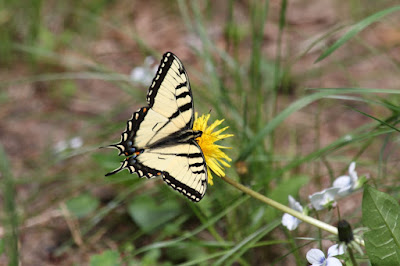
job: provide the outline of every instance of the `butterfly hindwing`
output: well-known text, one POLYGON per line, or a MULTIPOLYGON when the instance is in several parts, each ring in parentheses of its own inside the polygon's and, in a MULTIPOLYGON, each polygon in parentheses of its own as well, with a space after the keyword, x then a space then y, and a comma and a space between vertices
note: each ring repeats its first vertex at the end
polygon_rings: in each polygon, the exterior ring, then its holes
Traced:
POLYGON ((172 147, 167 146, 146 150, 136 159, 140 164, 150 168, 151 169, 155 168, 162 171, 163 178, 166 183, 189 198, 194 201, 199 201, 205 194, 207 186, 207 170, 203 154, 200 148, 196 142, 193 140, 186 143, 181 143, 177 144, 172 147))
POLYGON ((190 199, 196 202, 202 200, 207 188, 207 172, 205 160, 201 150, 196 142, 193 140, 186 143, 180 143, 173 146, 173 149, 169 146, 147 149, 135 157, 130 157, 124 160, 119 168, 109 174, 112 174, 126 168, 132 173, 137 173, 139 177, 143 177, 152 178, 162 176, 164 181, 170 186, 190 199))

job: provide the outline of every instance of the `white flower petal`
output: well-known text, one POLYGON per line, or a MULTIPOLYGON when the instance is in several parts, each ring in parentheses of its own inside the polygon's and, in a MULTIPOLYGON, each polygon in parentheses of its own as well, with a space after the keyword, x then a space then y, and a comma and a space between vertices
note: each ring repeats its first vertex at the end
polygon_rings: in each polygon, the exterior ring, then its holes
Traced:
POLYGON ((309 196, 310 201, 314 209, 318 211, 323 209, 332 202, 334 202, 334 200, 340 188, 335 187, 331 187, 320 192, 317 192, 309 196))
POLYGON ((306 257, 309 263, 310 263, 313 265, 322 265, 325 260, 325 256, 323 252, 321 250, 317 249, 312 249, 307 252, 306 257))
POLYGON ((326 262, 326 266, 342 266, 342 263, 338 259, 334 257, 331 257, 327 259, 326 262))
POLYGON ((60 153, 64 151, 68 148, 68 144, 67 141, 63 140, 58 142, 57 142, 54 147, 54 151, 57 153, 60 153))
POLYGON ((352 189, 353 185, 352 180, 350 176, 339 176, 333 183, 333 187, 336 187, 341 189, 338 191, 338 195, 341 197, 345 196, 351 193, 354 190, 352 189))
POLYGON ((350 176, 341 176, 337 178, 333 183, 333 187, 337 187, 341 188, 351 185, 351 180, 350 176))
POLYGON ((288 197, 289 200, 289 204, 290 208, 291 208, 299 212, 303 212, 303 208, 300 203, 295 200, 290 194, 288 197))
POLYGON ((150 67, 151 67, 151 65, 155 63, 155 59, 151 56, 147 56, 144 61, 144 65, 150 67))
POLYGON ((83 141, 81 137, 76 137, 72 138, 69 142, 70 146, 72 149, 76 149, 80 148, 83 144, 83 141))
POLYGON ((289 214, 285 213, 282 217, 282 225, 284 225, 288 230, 292 231, 296 229, 301 222, 300 220, 293 216, 289 214))
POLYGON ((349 170, 348 170, 350 174, 354 172, 355 172, 356 163, 355 162, 351 162, 350 167, 349 165, 349 170))
POLYGON ((342 245, 336 244, 332 246, 328 249, 328 258, 335 256, 344 254, 345 252, 345 247, 347 246, 340 244, 342 245))

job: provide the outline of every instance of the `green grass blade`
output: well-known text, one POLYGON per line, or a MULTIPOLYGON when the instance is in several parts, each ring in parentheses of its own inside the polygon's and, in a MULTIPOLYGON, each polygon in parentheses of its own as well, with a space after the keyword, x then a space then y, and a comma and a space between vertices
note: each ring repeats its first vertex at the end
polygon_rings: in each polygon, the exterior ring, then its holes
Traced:
POLYGON ((251 153, 263 140, 266 135, 270 133, 279 125, 291 114, 299 110, 313 102, 320 99, 331 95, 331 92, 318 92, 311 95, 309 95, 298 100, 293 103, 281 112, 276 116, 254 136, 246 147, 241 153, 237 161, 241 161, 246 159, 251 153))
POLYGON ((133 255, 137 255, 144 252, 154 249, 159 248, 163 248, 173 246, 180 242, 184 240, 192 237, 210 226, 218 221, 223 217, 239 206, 240 206, 251 197, 247 196, 243 196, 238 199, 222 211, 214 216, 214 217, 208 220, 208 221, 197 228, 193 230, 189 233, 184 234, 181 236, 175 239, 164 241, 157 242, 140 248, 134 251, 133 255))
POLYGON ((377 121, 382 124, 387 126, 395 130, 396 131, 400 132, 400 129, 397 128, 384 121, 381 120, 368 114, 354 108, 350 107, 349 108, 362 114, 372 119, 377 121))
POLYGON ((322 60, 331 54, 340 47, 344 44, 350 39, 360 32, 365 28, 374 22, 391 13, 398 11, 400 11, 400 6, 394 6, 396 7, 389 8, 376 13, 362 20, 351 27, 351 29, 340 38, 331 46, 322 53, 315 62, 316 63, 322 60))
POLYGON ((271 132, 291 114, 299 110, 315 101, 334 95, 338 94, 355 93, 366 94, 375 93, 396 94, 400 94, 400 90, 382 89, 371 89, 349 88, 330 88, 328 89, 323 89, 318 92, 304 97, 294 102, 281 112, 275 117, 264 127, 255 135, 237 159, 236 161, 241 161, 246 159, 252 152, 256 146, 260 144, 263 140, 265 136, 271 132))
POLYGON ((6 154, 1 144, 0 145, 0 179, 2 182, 0 183, 3 191, 4 199, 4 209, 6 218, 4 223, 5 231, 5 238, 4 236, 6 254, 8 255, 9 265, 13 266, 17 266, 19 262, 18 241, 18 219, 16 209, 15 196, 15 186, 12 174, 9 167, 9 162, 6 154))
POLYGON ((279 226, 281 222, 279 219, 274 221, 269 224, 262 227, 244 239, 234 247, 227 253, 217 261, 214 265, 220 265, 226 261, 227 259, 231 259, 230 260, 227 264, 226 262, 225 265, 230 265, 236 260, 250 248, 259 240, 278 226, 279 226))

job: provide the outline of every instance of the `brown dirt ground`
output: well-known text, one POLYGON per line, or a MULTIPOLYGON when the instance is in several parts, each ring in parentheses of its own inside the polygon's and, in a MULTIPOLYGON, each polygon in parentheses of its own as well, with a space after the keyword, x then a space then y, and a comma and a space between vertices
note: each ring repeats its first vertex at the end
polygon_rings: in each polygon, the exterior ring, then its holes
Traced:
MULTIPOLYGON (((4 88, 9 98, 0 108, 0 140, 9 156, 15 177, 28 176, 34 165, 40 161, 40 157, 49 146, 49 140, 54 143, 67 138, 89 126, 85 123, 85 119, 100 116, 124 100, 126 95, 110 83, 99 80, 78 80, 79 89, 67 105, 52 95, 48 84, 42 82, 14 84, 4 88)), ((60 52, 59 63, 67 71, 85 70, 93 62, 101 63, 116 73, 128 74, 133 67, 142 64, 144 58, 137 43, 127 34, 134 28, 139 36, 153 49, 161 53, 167 50, 174 51, 188 65, 196 65, 196 58, 188 45, 198 45, 199 40, 185 29, 176 7, 168 7, 165 2, 151 1, 135 1, 131 4, 127 1, 116 2, 106 13, 102 19, 117 21, 120 27, 112 29, 98 25, 100 33, 88 43, 85 38, 75 40, 77 44, 85 49, 85 57, 73 50, 66 49, 60 52)), ((302 88, 346 87, 351 85, 360 87, 397 89, 400 79, 391 61, 380 53, 375 55, 357 45, 346 45, 335 52, 334 57, 317 64, 313 64, 324 46, 319 45, 292 65, 293 72, 301 78, 303 73, 325 67, 335 61, 340 62, 351 56, 355 58, 344 68, 332 67, 311 78, 306 75, 301 84, 302 88)), ((350 10, 343 0, 342 5, 329 0, 307 1, 290 1, 287 16, 288 28, 284 36, 284 57, 292 60, 319 36, 338 25, 342 25, 350 22, 350 10)), ((52 213, 53 209, 44 209, 43 206, 49 206, 48 202, 37 205, 39 210, 25 210, 32 215, 44 217, 39 226, 33 226, 22 231, 20 239, 22 265, 70 265, 75 262, 87 262, 90 255, 98 251, 96 245, 90 248, 74 249, 60 257, 54 257, 51 251, 64 239, 70 237, 70 232, 63 216, 52 213)), ((326 145, 347 132, 367 122, 368 119, 340 106, 330 105, 327 111, 321 112, 320 145, 326 145)), ((393 26, 396 19, 392 16, 388 21, 372 25, 361 34, 362 40, 375 49, 386 51, 384 55, 400 61, 400 30, 393 26)), ((307 132, 314 126, 315 112, 320 107, 316 104, 291 116, 286 121, 287 125, 295 126, 302 134, 298 144, 305 151, 314 149, 316 136, 307 132)), ((280 1, 271 1, 270 16, 265 28, 263 48, 264 53, 272 58, 276 50, 280 1)), ((213 7, 213 19, 209 23, 208 33, 221 49, 225 46, 222 26, 225 19, 226 7, 221 1, 213 7)), ((35 75, 26 63, 16 63, 6 69, 0 69, 0 80, 15 80, 21 77, 35 75)), ((244 7, 235 14, 237 21, 249 23, 246 1, 238 1, 237 5, 244 7)), ((18 201, 26 200, 31 191, 38 188, 32 185, 18 186, 18 201)), ((244 41, 240 49, 240 57, 244 58, 249 55, 250 43, 244 41)), ((280 109, 293 100, 293 96, 282 95, 279 101, 280 109)), ((320 187, 307 186, 301 194, 305 195, 318 191, 320 187)), ((345 31, 341 31, 324 40, 326 45, 333 42, 345 31)), ((288 136, 283 132, 277 141, 284 146, 288 136)), ((133 106, 120 116, 128 117, 137 106, 133 106)), ((341 211, 352 210, 355 206, 344 205, 341 211)), ((323 177, 322 182, 328 184, 329 180, 324 173, 320 173, 323 177)), ((5 263, 6 259, 3 254, 0 258, 0 264, 5 263)), ((354 198, 354 205, 361 199, 357 194, 354 198)), ((363 106, 358 103, 355 107, 363 110, 363 106)), ((114 247, 115 243, 109 242, 107 246, 114 247)), ((29 219, 24 219, 25 226, 29 219)), ((135 104, 143 102, 139 100, 135 104)))

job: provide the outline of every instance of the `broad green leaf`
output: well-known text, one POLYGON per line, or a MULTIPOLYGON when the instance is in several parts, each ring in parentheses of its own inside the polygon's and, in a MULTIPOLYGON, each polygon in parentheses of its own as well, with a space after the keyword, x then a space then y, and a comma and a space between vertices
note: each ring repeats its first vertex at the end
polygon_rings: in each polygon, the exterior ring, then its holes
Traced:
POLYGON ((120 256, 118 252, 113 250, 107 250, 100 254, 98 254, 91 256, 90 261, 90 266, 117 266, 121 265, 120 260, 120 256))
POLYGON ((177 216, 180 212, 180 208, 179 204, 175 201, 167 201, 160 204, 152 197, 145 195, 143 196, 137 197, 129 204, 128 209, 129 214, 132 218, 143 231, 147 233, 153 230, 177 216))
POLYGON ((372 264, 373 265, 400 265, 400 207, 396 200, 388 195, 369 186, 365 186, 362 205, 362 216, 363 224, 371 230, 365 233, 365 238, 366 250, 372 264))
POLYGON ((86 216, 92 212, 98 207, 99 203, 98 199, 88 194, 83 194, 78 196, 67 201, 66 204, 69 211, 75 216, 79 218, 85 217, 86 216))
POLYGON ((322 53, 321 56, 314 62, 318 62, 322 60, 328 56, 344 44, 350 39, 360 32, 365 28, 374 22, 391 13, 396 11, 400 11, 400 6, 396 6, 381 11, 374 14, 366 18, 352 26, 351 29, 340 38, 331 46, 322 53))

